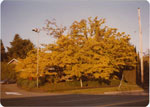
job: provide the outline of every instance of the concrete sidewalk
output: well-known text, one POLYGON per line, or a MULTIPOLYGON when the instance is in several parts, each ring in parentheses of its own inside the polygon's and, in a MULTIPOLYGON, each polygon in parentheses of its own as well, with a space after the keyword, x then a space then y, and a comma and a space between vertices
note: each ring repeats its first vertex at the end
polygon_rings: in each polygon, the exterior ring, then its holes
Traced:
POLYGON ((133 90, 129 91, 120 91, 108 92, 104 92, 104 94, 109 95, 118 95, 116 94, 123 95, 150 95, 148 93, 143 90, 133 90))

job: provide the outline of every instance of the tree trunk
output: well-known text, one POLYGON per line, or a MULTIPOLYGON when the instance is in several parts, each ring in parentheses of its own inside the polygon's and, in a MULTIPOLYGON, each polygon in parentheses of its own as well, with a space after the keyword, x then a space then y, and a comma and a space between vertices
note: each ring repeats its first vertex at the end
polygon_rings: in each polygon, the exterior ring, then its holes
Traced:
POLYGON ((80 77, 80 83, 82 89, 83 86, 82 79, 80 77))
POLYGON ((124 75, 123 74, 122 72, 122 78, 119 85, 119 89, 121 87, 124 75))

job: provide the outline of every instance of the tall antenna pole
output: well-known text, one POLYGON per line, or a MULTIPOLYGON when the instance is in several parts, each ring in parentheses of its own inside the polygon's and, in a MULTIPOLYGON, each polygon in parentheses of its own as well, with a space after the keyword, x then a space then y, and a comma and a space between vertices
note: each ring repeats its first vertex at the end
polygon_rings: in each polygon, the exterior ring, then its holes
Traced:
POLYGON ((142 36, 141 23, 140 10, 140 8, 138 8, 138 16, 139 28, 139 32, 140 46, 140 52, 141 66, 141 82, 144 83, 144 75, 142 74, 144 74, 143 61, 143 55, 142 42, 142 36))

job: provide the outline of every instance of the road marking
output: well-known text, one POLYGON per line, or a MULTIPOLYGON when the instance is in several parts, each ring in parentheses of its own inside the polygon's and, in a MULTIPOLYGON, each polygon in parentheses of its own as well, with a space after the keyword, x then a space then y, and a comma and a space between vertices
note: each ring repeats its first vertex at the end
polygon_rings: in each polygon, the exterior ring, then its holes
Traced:
POLYGON ((109 106, 113 106, 123 104, 133 103, 141 101, 145 101, 149 99, 143 99, 141 100, 142 99, 134 101, 122 102, 116 103, 103 105, 98 105, 104 107, 109 106))
POLYGON ((15 92, 4 92, 8 95, 23 95, 21 93, 15 92))

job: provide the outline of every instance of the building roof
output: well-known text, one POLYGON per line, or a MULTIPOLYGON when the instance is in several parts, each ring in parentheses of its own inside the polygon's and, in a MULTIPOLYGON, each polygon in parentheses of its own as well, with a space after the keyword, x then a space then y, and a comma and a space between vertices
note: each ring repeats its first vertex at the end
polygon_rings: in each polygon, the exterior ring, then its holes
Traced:
POLYGON ((16 59, 14 58, 7 63, 8 64, 10 64, 14 62, 15 61, 16 62, 20 62, 16 59))

